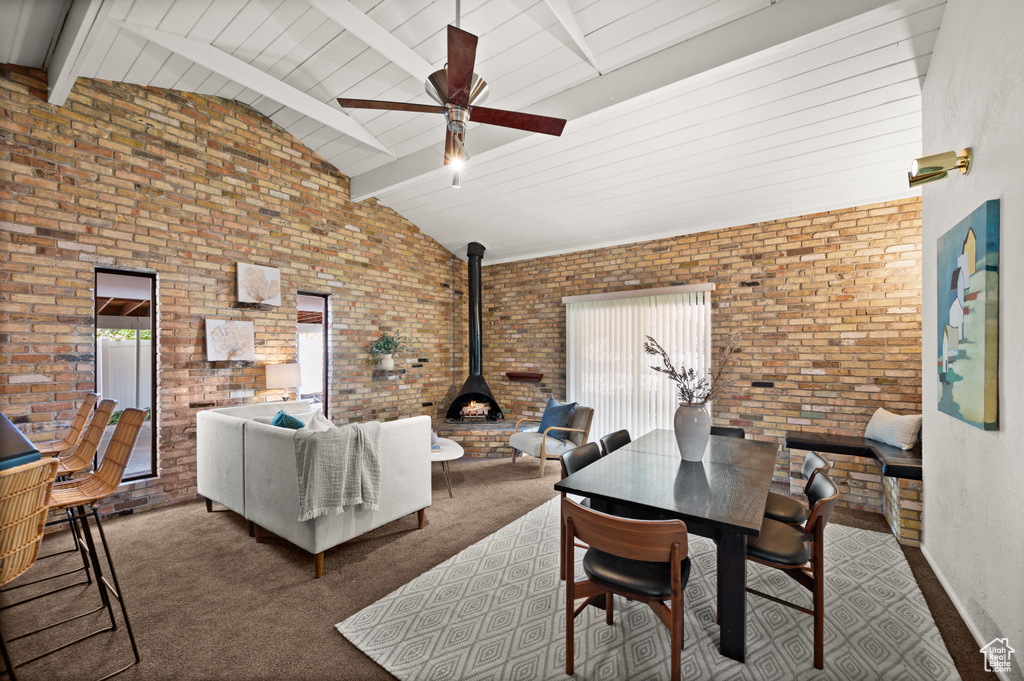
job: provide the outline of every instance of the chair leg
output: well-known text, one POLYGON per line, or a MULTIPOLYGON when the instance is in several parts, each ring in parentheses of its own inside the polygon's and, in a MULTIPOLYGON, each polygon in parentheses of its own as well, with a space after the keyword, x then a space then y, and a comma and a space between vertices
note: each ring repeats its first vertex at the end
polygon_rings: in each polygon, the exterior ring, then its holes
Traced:
POLYGON ((565 532, 565 527, 564 522, 560 522, 560 581, 566 581, 566 554, 565 545, 566 541, 565 532))
POLYGON ((683 646, 684 640, 683 603, 683 597, 681 593, 678 599, 672 599, 671 606, 671 614, 673 624, 671 634, 671 675, 672 681, 680 681, 681 675, 681 650, 683 646))
MULTIPOLYGON (((116 571, 97 509, 93 508, 92 513, 95 519, 110 570, 114 594, 119 603, 122 614, 133 651, 134 657, 134 663, 128 665, 113 674, 119 673, 133 664, 138 664, 141 658, 130 622, 126 607, 123 593, 120 586, 116 571)), ((101 577, 97 570, 97 580, 110 587, 101 577)))
POLYGON ((538 477, 542 478, 544 474, 545 465, 546 461, 543 453, 539 458, 539 470, 538 477))
POLYGON ((80 533, 80 528, 78 522, 70 512, 70 509, 68 514, 70 519, 69 523, 73 539, 82 558, 87 580, 86 584, 92 584, 92 577, 90 573, 88 551, 80 533))
MULTIPOLYGON (((575 581, 574 576, 570 576, 566 581, 566 674, 570 676, 574 674, 574 628, 575 606, 575 581)), ((568 563, 571 559, 570 551, 574 551, 574 547, 575 541, 573 536, 573 541, 564 541, 565 546, 563 552, 563 562, 568 563)))
POLYGON ((814 574, 813 603, 814 633, 814 665, 816 669, 823 670, 824 664, 823 641, 824 610, 823 567, 822 558, 818 544, 815 548, 817 554, 814 558, 813 570, 814 574))
POLYGON ((113 613, 112 606, 109 595, 105 586, 105 582, 103 574, 91 529, 88 522, 87 512, 84 506, 80 506, 75 510, 82 524, 82 528, 87 552, 91 561, 103 605, 107 609, 111 624, 112 629, 116 630, 117 626, 113 613))
POLYGON ((613 595, 610 591, 606 595, 606 602, 605 606, 606 610, 606 625, 613 625, 613 595))
POLYGON ((17 681, 14 664, 12 662, 7 649, 6 640, 1 631, 0 634, 0 655, 1 655, 7 671, 10 681, 17 681))

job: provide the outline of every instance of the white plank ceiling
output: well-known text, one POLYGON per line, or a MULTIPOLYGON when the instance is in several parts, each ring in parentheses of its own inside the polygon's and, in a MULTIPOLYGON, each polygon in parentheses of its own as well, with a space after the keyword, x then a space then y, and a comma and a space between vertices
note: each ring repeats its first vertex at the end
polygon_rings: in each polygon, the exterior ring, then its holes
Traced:
POLYGON ((450 171, 442 167, 444 121, 440 115, 339 109, 336 96, 428 103, 421 69, 445 66, 447 24, 455 22, 455 0, 73 0, 1 0, 0 5, 0 61, 50 69, 51 100, 62 100, 54 73, 157 86, 235 99, 253 105, 351 178, 354 200, 376 196, 461 257, 469 240, 488 246, 486 262, 501 262, 700 231, 914 195, 905 181, 910 160, 921 153, 921 88, 945 6, 939 0, 463 0, 461 28, 479 36, 476 71, 490 84, 487 106, 564 117, 570 121, 560 139, 474 125, 468 135, 469 161, 461 189, 452 189, 450 171))

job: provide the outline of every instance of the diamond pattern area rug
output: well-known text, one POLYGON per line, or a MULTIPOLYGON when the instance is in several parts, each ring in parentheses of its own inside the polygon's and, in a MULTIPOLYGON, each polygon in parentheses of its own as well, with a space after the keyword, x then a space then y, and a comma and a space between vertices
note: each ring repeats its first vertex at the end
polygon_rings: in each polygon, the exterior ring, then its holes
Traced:
MULTIPOLYGON (((493 679, 512 680, 565 679, 565 590, 558 576, 559 498, 554 498, 337 625, 338 632, 400 680, 493 679)), ((719 632, 715 614, 716 553, 712 541, 690 535, 691 576, 685 590, 682 678, 749 679, 890 679, 931 681, 960 678, 896 540, 890 535, 830 524, 826 529, 825 671, 813 669, 813 618, 767 600, 747 595, 747 660, 745 665, 724 657, 718 652, 719 632)), ((660 679, 669 677, 669 632, 646 605, 616 598, 614 625, 606 626, 603 611, 588 607, 576 620, 575 679, 660 679)), ((748 563, 748 586, 810 607, 810 593, 779 571, 748 563)), ((577 550, 576 572, 580 579, 583 550, 577 550)))

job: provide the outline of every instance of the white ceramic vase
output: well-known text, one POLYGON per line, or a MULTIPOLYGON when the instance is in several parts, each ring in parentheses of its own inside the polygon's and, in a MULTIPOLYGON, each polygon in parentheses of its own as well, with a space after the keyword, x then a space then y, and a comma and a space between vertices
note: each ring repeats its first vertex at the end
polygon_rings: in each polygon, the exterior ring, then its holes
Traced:
POLYGON ((678 447, 683 460, 695 462, 703 459, 710 436, 711 428, 711 418, 703 405, 693 405, 681 404, 677 409, 674 416, 674 429, 678 447))
POLYGON ((394 369, 394 360, 391 354, 381 354, 380 357, 380 365, 381 369, 386 371, 394 369))

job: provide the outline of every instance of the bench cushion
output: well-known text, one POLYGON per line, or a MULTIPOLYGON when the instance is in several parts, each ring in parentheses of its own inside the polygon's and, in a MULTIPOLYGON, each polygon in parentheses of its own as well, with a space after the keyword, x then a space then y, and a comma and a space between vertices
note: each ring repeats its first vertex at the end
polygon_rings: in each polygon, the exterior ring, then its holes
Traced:
POLYGON ((793 449, 875 458, 885 476, 918 480, 922 480, 922 461, 920 440, 911 450, 905 450, 874 440, 862 437, 795 431, 788 431, 786 437, 785 447, 793 449))

